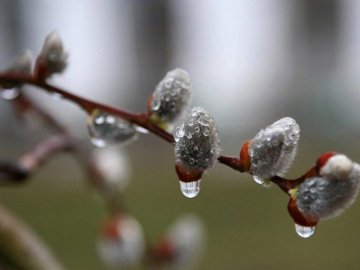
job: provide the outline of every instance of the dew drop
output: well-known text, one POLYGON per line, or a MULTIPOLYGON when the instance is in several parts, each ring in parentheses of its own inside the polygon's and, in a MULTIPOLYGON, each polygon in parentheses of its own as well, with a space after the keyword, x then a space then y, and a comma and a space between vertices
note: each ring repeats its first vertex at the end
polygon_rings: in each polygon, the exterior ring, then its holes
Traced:
POLYGON ((146 129, 140 126, 135 126, 136 131, 143 134, 149 134, 149 131, 146 129))
POLYGON ((200 178, 199 180, 191 182, 187 182, 179 181, 180 183, 180 187, 181 191, 185 197, 189 198, 193 198, 197 196, 200 190, 200 186, 201 180, 200 178))
POLYGON ((295 228, 296 232, 300 237, 304 238, 308 238, 314 234, 315 230, 315 226, 307 227, 308 226, 303 226, 296 224, 295 223, 295 228))
POLYGON ((136 137, 136 131, 134 126, 130 123, 119 118, 113 116, 107 113, 97 110, 96 110, 91 114, 89 116, 87 125, 89 133, 91 138, 91 142, 98 147, 104 147, 110 143, 123 143, 128 142, 136 137))
POLYGON ((152 102, 152 110, 155 111, 159 110, 160 106, 161 106, 161 102, 159 98, 158 97, 154 97, 153 101, 152 102))
POLYGON ((175 137, 179 140, 180 138, 184 137, 185 133, 185 128, 183 124, 178 128, 177 129, 175 133, 175 137))
POLYGON ((258 184, 263 185, 265 181, 264 180, 263 178, 255 175, 253 175, 253 177, 254 181, 258 184))
POLYGON ((198 120, 198 123, 204 126, 210 126, 210 123, 208 119, 204 116, 200 116, 198 120))
POLYGON ((12 100, 18 97, 20 93, 20 92, 18 88, 12 88, 6 89, 0 88, 0 94, 3 99, 8 100, 12 100))

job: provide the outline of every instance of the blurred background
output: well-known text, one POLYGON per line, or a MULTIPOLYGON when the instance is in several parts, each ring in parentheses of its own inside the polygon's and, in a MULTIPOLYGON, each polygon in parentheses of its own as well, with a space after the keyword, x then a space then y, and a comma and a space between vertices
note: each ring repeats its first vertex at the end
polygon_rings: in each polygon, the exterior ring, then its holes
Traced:
MULTIPOLYGON (((360 77, 357 73, 360 69, 360 1, 310 0, 244 0, 240 1, 190 0, 153 1, 141 0, 103 1, 97 0, 57 1, 35 0, 0 0, 0 68, 5 68, 15 54, 23 48, 30 48, 35 54, 40 52, 44 38, 51 31, 58 30, 69 53, 69 65, 64 75, 53 78, 53 83, 85 97, 138 112, 145 111, 146 100, 167 71, 176 67, 184 68, 191 75, 193 94, 192 105, 200 105, 210 111, 218 124, 224 154, 237 155, 242 143, 256 134, 260 129, 285 116, 295 117, 301 128, 300 152, 288 177, 296 177, 307 170, 321 153, 331 150, 345 153, 354 160, 360 161, 359 144, 360 124, 360 77)), ((203 219, 207 229, 207 246, 198 269, 358 269, 360 265, 359 248, 360 201, 358 201, 340 218, 320 223, 314 236, 305 240, 295 234, 293 223, 286 211, 287 198, 276 187, 265 189, 255 184, 249 176, 239 174, 219 165, 203 178, 201 194, 194 200, 184 199, 179 190, 177 178, 173 169, 173 149, 166 143, 151 135, 142 135, 138 141, 126 148, 132 167, 131 181, 125 193, 128 208, 139 221, 150 239, 156 239, 177 216, 186 212, 195 213, 203 219)), ((52 248, 69 269, 105 269, 96 256, 95 241, 99 224, 106 214, 106 208, 88 187, 78 166, 70 156, 62 155, 53 159, 24 186, 0 189, 0 201, 22 217, 52 248)), ((14 159, 48 134, 40 123, 24 124, 15 117, 10 102, 0 100, 0 159, 14 159)), ((29 87, 26 91, 55 115, 90 147, 86 127, 86 115, 71 103, 53 99, 48 95, 29 87)))

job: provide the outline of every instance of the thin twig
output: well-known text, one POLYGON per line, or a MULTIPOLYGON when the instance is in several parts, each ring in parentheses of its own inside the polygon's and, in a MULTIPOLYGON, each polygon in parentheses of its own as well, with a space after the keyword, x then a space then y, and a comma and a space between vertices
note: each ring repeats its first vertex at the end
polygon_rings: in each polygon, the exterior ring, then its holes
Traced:
POLYGON ((15 264, 15 269, 40 270, 60 270, 65 269, 55 257, 50 250, 31 230, 31 229, 18 219, 8 210, 0 205, 0 242, 2 250, 7 258, 8 259, 15 264))

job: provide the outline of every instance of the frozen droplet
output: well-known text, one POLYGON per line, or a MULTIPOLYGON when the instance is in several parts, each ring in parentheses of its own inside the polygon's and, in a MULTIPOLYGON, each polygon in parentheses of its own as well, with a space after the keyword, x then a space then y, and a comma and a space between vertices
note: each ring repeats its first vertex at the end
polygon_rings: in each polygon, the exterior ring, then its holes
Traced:
POLYGON ((12 100, 18 97, 20 93, 19 89, 17 88, 12 88, 6 89, 0 88, 0 92, 1 98, 2 98, 6 100, 12 100))
POLYGON ((140 126, 135 126, 136 131, 143 134, 149 134, 149 131, 146 129, 140 126))
POLYGON ((296 232, 300 237, 304 238, 308 238, 314 234, 315 230, 315 226, 309 226, 311 227, 306 226, 302 226, 302 225, 295 224, 295 228, 296 232))
POLYGON ((195 159, 193 158, 189 158, 189 162, 190 164, 194 164, 195 163, 195 159))
POLYGON ((101 111, 95 110, 88 118, 88 130, 93 144, 98 147, 103 147, 110 143, 123 143, 128 142, 136 137, 136 131, 134 125, 122 119, 101 111))
POLYGON ((180 181, 180 187, 181 191, 185 197, 189 198, 193 198, 197 196, 200 190, 200 186, 201 180, 200 178, 199 180, 191 182, 186 182, 180 181))
POLYGON ((263 185, 264 183, 265 182, 263 178, 256 175, 253 175, 253 177, 254 181, 258 184, 263 185))
POLYGON ((189 139, 193 138, 192 137, 192 133, 190 132, 185 136, 189 139))

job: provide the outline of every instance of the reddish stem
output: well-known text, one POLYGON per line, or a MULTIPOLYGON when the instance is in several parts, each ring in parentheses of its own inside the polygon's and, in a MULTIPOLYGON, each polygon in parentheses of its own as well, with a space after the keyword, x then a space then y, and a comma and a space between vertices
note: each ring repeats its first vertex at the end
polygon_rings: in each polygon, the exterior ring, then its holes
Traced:
MULTIPOLYGON (((97 109, 119 117, 133 123, 146 129, 159 137, 172 144, 176 143, 175 142, 173 135, 162 129, 150 121, 147 113, 139 114, 135 114, 130 112, 93 101, 79 96, 57 87, 49 84, 46 81, 40 80, 33 76, 16 73, 0 73, 0 82, 4 83, 23 84, 28 84, 36 86, 51 93, 56 93, 78 105, 88 113, 91 113, 97 109)), ((295 187, 303 181, 305 180, 306 173, 304 176, 294 180, 287 179, 277 176, 272 177, 270 180, 281 188, 284 192, 288 193, 289 190, 295 187)), ((240 172, 245 172, 244 166, 238 157, 219 156, 218 160, 219 162, 240 172)))

